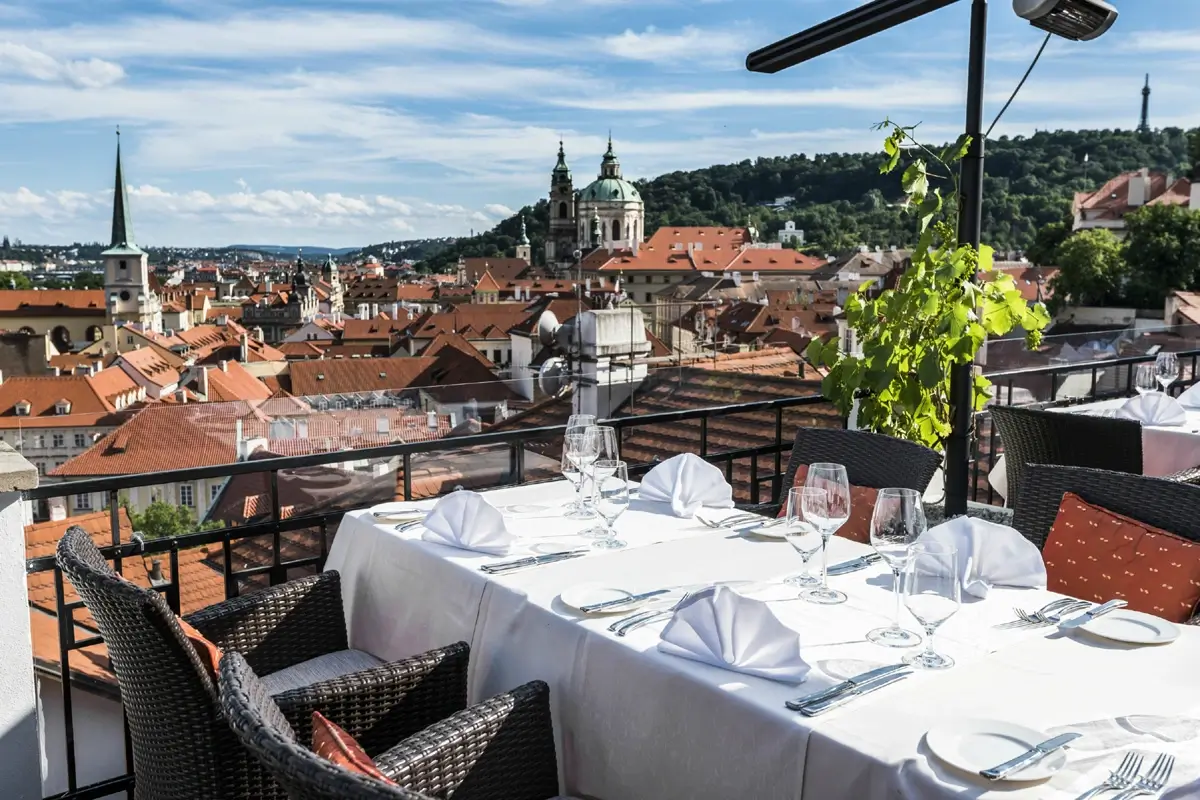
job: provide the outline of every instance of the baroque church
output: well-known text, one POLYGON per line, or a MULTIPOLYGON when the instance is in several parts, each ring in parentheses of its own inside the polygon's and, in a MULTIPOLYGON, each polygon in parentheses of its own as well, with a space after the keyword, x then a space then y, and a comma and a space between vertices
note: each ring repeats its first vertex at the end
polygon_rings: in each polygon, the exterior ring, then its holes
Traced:
POLYGON ((546 263, 551 268, 559 271, 574 268, 582 255, 596 248, 637 250, 644 233, 645 205, 636 188, 622 177, 621 165, 614 151, 610 135, 597 178, 580 191, 576 191, 562 142, 551 178, 549 234, 546 243, 546 263))

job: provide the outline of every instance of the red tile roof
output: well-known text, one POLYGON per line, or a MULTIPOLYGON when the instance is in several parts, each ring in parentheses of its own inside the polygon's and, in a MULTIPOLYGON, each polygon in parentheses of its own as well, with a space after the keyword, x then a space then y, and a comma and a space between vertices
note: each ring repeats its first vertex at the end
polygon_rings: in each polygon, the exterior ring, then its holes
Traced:
POLYGON ((213 402, 221 402, 265 400, 271 397, 271 391, 266 385, 251 374, 238 361, 226 361, 220 366, 206 368, 209 390, 208 401, 213 402))
POLYGON ((124 363, 141 375, 150 382, 160 387, 167 387, 178 383, 181 377, 180 372, 164 355, 153 348, 146 347, 119 354, 118 363, 124 363))
POLYGON ((476 360, 486 368, 492 369, 493 363, 460 334, 441 332, 418 354, 427 357, 436 356, 446 348, 453 348, 476 360))
MULTIPOLYGON (((10 378, 0 384, 0 429, 39 428, 52 428, 119 424, 123 418, 115 413, 117 409, 106 394, 119 383, 104 369, 98 382, 94 376, 75 375, 53 376, 29 376, 10 378), (70 407, 66 414, 57 414, 58 402, 66 400, 70 407), (18 415, 16 408, 21 403, 29 403, 29 414, 18 415)), ((136 397, 137 391, 131 387, 130 393, 136 397)))
POLYGON ((0 315, 13 316, 106 316, 104 290, 75 290, 71 289, 29 290, 15 290, 7 289, 0 292, 0 315))
POLYGON ((305 361, 295 361, 290 366, 292 394, 299 396, 314 396, 404 389, 419 385, 438 360, 437 358, 410 357, 406 358, 381 358, 305 361))
POLYGON ((463 259, 465 266, 466 282, 473 285, 479 281, 485 273, 490 272, 495 280, 503 282, 523 278, 530 269, 530 265, 522 259, 514 258, 482 257, 472 257, 463 259))
POLYGON ((500 292, 500 286, 492 276, 489 270, 484 273, 474 285, 474 292, 500 292))

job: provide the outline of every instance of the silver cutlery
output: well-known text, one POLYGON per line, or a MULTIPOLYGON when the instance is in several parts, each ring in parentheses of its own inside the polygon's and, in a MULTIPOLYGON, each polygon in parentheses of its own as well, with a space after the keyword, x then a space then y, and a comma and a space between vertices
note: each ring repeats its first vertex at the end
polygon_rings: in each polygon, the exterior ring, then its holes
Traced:
POLYGON ((898 664, 877 668, 845 680, 826 689, 805 695, 785 702, 786 707, 794 711, 799 711, 806 706, 833 698, 852 688, 903 670, 911 669, 904 664, 898 664))
POLYGON ((1166 754, 1160 754, 1146 775, 1137 777, 1130 788, 1113 798, 1113 800, 1128 800, 1135 797, 1161 793, 1166 787, 1173 770, 1174 757, 1166 754))
POLYGON ((394 526, 394 529, 399 532, 404 532, 411 529, 424 526, 425 520, 424 518, 401 523, 394 526))
POLYGON ((1024 627, 1032 624, 1029 620, 1030 617, 1035 617, 1039 614, 1050 613, 1068 605, 1078 602, 1072 598, 1060 598, 1047 604, 1037 611, 1029 613, 1017 608, 1013 609, 1017 619, 1009 622, 999 624, 994 626, 997 629, 1002 629, 1024 627))
POLYGON ((1024 615, 1029 628, 1038 628, 1058 625, 1062 620, 1064 615, 1069 615, 1088 608, 1091 604, 1085 601, 1078 601, 1061 607, 1052 613, 1039 612, 1032 615, 1024 615))
POLYGON ((842 575, 861 570, 882 560, 882 556, 876 553, 872 553, 867 555, 844 562, 830 566, 827 570, 827 574, 833 576, 842 575))
POLYGON ((696 592, 686 592, 680 600, 665 609, 646 611, 617 622, 609 626, 609 630, 619 637, 624 637, 631 631, 655 621, 670 617, 692 597, 696 592))
POLYGON ((1062 622, 1060 624, 1060 628, 1065 629, 1072 629, 1087 624, 1098 617, 1117 609, 1127 606, 1128 604, 1125 600, 1115 599, 1107 602, 1088 611, 1084 614, 1062 622))
POLYGON ((820 715, 849 703, 858 698, 874 692, 905 679, 913 674, 914 670, 907 666, 902 670, 894 671, 877 678, 853 686, 841 693, 831 698, 804 706, 799 710, 804 717, 812 717, 820 715))
POLYGON ((753 524, 757 522, 767 522, 771 520, 756 514, 746 513, 731 516, 718 521, 712 520, 696 515, 694 518, 702 524, 708 527, 716 529, 730 529, 753 524))
POLYGON ((1129 788, 1137 777, 1142 765, 1142 756, 1130 751, 1125 756, 1116 770, 1112 772, 1106 780, 1079 796, 1075 800, 1089 800, 1097 795, 1110 791, 1115 791, 1129 788))
POLYGON ((655 590, 603 602, 581 606, 579 610, 585 613, 593 613, 597 611, 604 610, 642 601, 648 599, 665 594, 670 590, 666 589, 657 589, 655 590))
POLYGON ((422 510, 415 510, 401 512, 397 511, 391 512, 382 512, 380 511, 372 512, 374 518, 378 520, 389 521, 409 521, 415 519, 422 519, 430 512, 422 510))
POLYGON ((1035 745, 1027 751, 1016 757, 995 767, 979 771, 981 776, 989 780, 998 781, 1036 764, 1045 758, 1081 738, 1082 734, 1073 732, 1061 734, 1035 745))
POLYGON ((587 554, 589 550, 582 549, 578 550, 563 551, 537 556, 527 557, 510 561, 483 565, 479 569, 484 572, 491 574, 500 574, 519 569, 575 558, 587 554))

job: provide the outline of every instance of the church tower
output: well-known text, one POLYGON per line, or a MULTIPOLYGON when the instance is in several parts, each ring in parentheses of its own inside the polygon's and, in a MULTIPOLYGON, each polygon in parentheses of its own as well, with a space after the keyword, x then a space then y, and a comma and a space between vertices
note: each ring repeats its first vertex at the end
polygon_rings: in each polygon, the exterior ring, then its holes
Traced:
POLYGON ((525 219, 522 214, 521 221, 521 233, 519 242, 516 248, 516 258, 521 259, 527 264, 532 264, 532 257, 531 244, 527 232, 525 219))
POLYGON ((331 254, 329 254, 325 263, 322 268, 322 278, 330 288, 329 300, 330 314, 340 316, 344 310, 344 288, 340 276, 340 271, 331 254))
POLYGON ((596 180, 580 191, 578 209, 578 235, 580 241, 595 241, 589 226, 589 220, 598 217, 602 226, 602 234, 599 241, 592 246, 604 247, 611 251, 623 249, 635 249, 641 241, 644 233, 645 208, 644 202, 635 186, 623 178, 620 161, 616 155, 610 134, 607 149, 602 158, 600 171, 596 180))
POLYGON ((141 324, 145 329, 162 332, 162 316, 160 299, 151 288, 147 254, 136 245, 133 233, 132 220, 126 185, 124 181, 118 132, 118 137, 111 242, 109 248, 101 253, 105 266, 105 291, 108 323, 114 325, 130 322, 141 324))
POLYGON ((1151 94, 1151 90, 1149 80, 1149 74, 1146 74, 1145 85, 1142 91, 1142 106, 1140 122, 1137 131, 1140 134, 1147 134, 1151 133, 1149 121, 1149 106, 1151 94))
POLYGON ((558 265, 571 265, 574 260, 573 252, 578 248, 578 240, 576 234, 576 202, 572 175, 566 160, 563 144, 560 140, 557 162, 552 172, 549 209, 550 224, 546 245, 546 264, 551 267, 558 265))

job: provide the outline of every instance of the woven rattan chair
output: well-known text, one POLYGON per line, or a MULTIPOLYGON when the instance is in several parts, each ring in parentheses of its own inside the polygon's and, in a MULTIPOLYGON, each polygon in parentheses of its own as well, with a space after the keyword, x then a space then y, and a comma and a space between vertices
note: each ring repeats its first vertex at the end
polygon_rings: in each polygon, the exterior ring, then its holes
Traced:
POLYGON ((799 465, 825 462, 839 463, 846 467, 849 481, 852 485, 876 488, 910 488, 924 493, 941 463, 941 454, 919 444, 876 433, 832 428, 802 428, 797 430, 790 459, 781 485, 780 502, 758 506, 754 510, 769 516, 776 516, 786 500, 787 491, 793 485, 799 465))
POLYGON ((223 659, 220 674, 220 700, 231 726, 246 747, 286 789, 291 800, 427 800, 451 795, 457 800, 546 800, 558 794, 558 777, 547 685, 539 680, 457 713, 372 758, 382 773, 400 786, 392 786, 374 778, 359 776, 313 753, 304 738, 299 736, 244 659, 234 653, 223 659))
MULTIPOLYGON (((106 643, 130 730, 135 779, 135 800, 230 800, 286 797, 283 791, 241 745, 220 712, 216 686, 160 594, 126 581, 113 571, 85 531, 73 526, 59 542, 56 562, 82 598, 106 643)), ((468 647, 462 643, 405 660, 346 673, 275 692, 276 706, 301 736, 311 736, 311 711, 318 710, 356 737, 371 755, 465 707, 468 647)), ((356 654, 348 649, 338 574, 329 572, 235 598, 189 615, 186 619, 227 654, 238 653, 279 688, 299 671, 356 654)))

